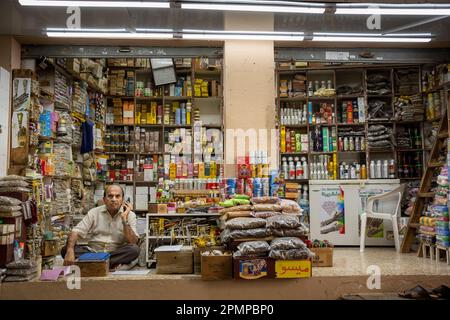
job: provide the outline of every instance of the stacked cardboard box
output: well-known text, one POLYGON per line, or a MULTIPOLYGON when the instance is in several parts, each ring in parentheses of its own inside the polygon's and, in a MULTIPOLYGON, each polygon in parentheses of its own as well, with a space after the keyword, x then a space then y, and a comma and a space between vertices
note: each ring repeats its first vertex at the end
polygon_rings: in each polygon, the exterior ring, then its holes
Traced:
POLYGON ((116 124, 123 124, 123 111, 122 100, 119 98, 114 98, 113 101, 113 123, 116 124))
POLYGON ((109 77, 109 82, 110 80, 109 87, 109 91, 110 95, 116 95, 121 96, 125 95, 125 79, 124 81, 125 75, 125 71, 123 70, 112 70, 109 77))
POLYGON ((297 200, 300 195, 300 187, 298 183, 287 182, 285 186, 285 198, 290 199, 297 200))
POLYGON ((110 58, 112 59, 108 59, 108 66, 119 67, 134 67, 134 59, 130 58, 110 58))
POLYGON ((129 101, 125 101, 124 103, 123 101, 123 124, 133 125, 134 123, 134 102, 129 101))

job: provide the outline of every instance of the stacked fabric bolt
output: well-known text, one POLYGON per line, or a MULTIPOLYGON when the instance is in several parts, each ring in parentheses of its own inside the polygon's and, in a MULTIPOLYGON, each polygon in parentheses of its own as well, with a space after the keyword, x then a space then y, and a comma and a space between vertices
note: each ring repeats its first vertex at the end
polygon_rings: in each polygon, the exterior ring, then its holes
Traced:
POLYGON ((382 149, 391 148, 395 143, 393 137, 393 133, 392 128, 387 127, 383 125, 371 125, 368 130, 367 142, 370 149, 382 149))
POLYGON ((72 176, 73 172, 73 164, 72 149, 70 145, 65 143, 54 143, 53 148, 54 157, 55 171, 55 175, 60 177, 65 176, 72 176))
POLYGON ((280 238, 277 238, 271 241, 270 248, 269 257, 274 259, 285 260, 301 260, 310 258, 315 255, 308 249, 306 245, 301 239, 294 237, 284 237, 280 238))
POLYGON ((367 93, 371 95, 386 95, 391 93, 391 85, 390 81, 387 76, 386 76, 382 74, 372 74, 367 76, 367 93))
POLYGON ((32 190, 29 188, 29 184, 27 181, 25 177, 14 175, 7 175, 9 176, 1 177, 0 180, 0 193, 5 192, 29 192, 32 190))
POLYGON ((29 281, 33 279, 37 276, 37 267, 36 262, 30 260, 22 259, 17 261, 10 263, 6 265, 7 270, 6 271, 6 278, 3 280, 6 282, 20 282, 29 281))
POLYGON ((395 116, 396 120, 401 121, 423 121, 424 117, 424 109, 421 101, 414 97, 401 96, 403 97, 396 97, 394 101, 395 112, 395 116), (420 101, 420 103, 417 102, 420 101))

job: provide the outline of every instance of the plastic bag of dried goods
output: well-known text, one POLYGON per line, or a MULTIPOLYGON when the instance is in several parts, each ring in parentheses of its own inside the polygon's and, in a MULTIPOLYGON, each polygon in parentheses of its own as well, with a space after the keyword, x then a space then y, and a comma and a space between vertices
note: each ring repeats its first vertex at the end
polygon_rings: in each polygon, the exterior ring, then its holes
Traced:
POLYGON ((267 218, 275 215, 279 215, 283 213, 276 211, 258 211, 256 212, 252 212, 251 214, 253 217, 266 219, 267 218))
POLYGON ((29 187, 29 183, 25 181, 21 180, 8 180, 6 181, 0 181, 0 187, 29 187))
POLYGON ((300 239, 295 237, 284 237, 280 238, 277 238, 271 241, 270 246, 270 250, 287 250, 292 249, 305 248, 307 247, 305 243, 300 239))
POLYGON ((225 229, 221 234, 221 238, 222 242, 227 242, 234 239, 255 238, 263 238, 267 236, 267 230, 264 228, 255 228, 257 229, 236 230, 225 229))
POLYGON ((267 253, 270 249, 270 248, 269 244, 265 241, 248 241, 242 243, 237 246, 238 250, 244 255, 251 255, 263 253, 267 253))
POLYGON ((267 228, 280 229, 280 228, 284 229, 288 229, 297 228, 301 226, 301 224, 298 217, 297 216, 289 215, 275 215, 277 216, 273 216, 266 219, 267 223, 267 228))
POLYGON ((297 202, 292 200, 286 199, 282 199, 280 202, 282 212, 285 213, 296 213, 301 214, 303 210, 302 210, 297 202))
POLYGON ((255 218, 239 217, 241 218, 237 218, 230 220, 228 220, 225 225, 226 228, 232 230, 239 229, 237 230, 242 230, 260 228, 265 228, 266 224, 266 220, 259 218, 255 218))
POLYGON ((252 203, 255 204, 278 204, 280 200, 279 199, 278 197, 262 196, 264 197, 253 197, 251 200, 252 203))
POLYGON ((306 247, 304 248, 300 248, 285 250, 271 250, 269 253, 269 257, 274 259, 281 260, 300 260, 307 259, 315 255, 306 247))
POLYGON ((278 204, 254 204, 253 206, 253 210, 256 211, 281 211, 281 206, 278 204))

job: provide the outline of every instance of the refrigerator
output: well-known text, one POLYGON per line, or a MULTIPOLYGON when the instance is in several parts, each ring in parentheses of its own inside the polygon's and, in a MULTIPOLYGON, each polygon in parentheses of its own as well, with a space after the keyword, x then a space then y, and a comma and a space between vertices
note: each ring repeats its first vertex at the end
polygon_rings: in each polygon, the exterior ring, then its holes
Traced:
MULTIPOLYGON (((399 179, 373 179, 371 180, 310 180, 310 229, 311 239, 327 240, 333 244, 339 246, 359 246, 360 240, 360 215, 365 209, 368 197, 374 195, 383 193, 392 190, 400 185, 399 179)), ((367 231, 366 246, 394 246, 392 227, 392 222, 375 219, 368 219, 367 224, 367 231)), ((375 211, 386 212, 394 212, 397 198, 391 198, 391 199, 375 202, 375 211)))

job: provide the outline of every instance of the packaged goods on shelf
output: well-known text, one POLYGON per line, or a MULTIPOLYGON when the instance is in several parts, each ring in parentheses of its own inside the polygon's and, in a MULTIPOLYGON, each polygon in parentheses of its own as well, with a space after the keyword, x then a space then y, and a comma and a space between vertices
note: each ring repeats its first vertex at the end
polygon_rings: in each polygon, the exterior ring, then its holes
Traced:
POLYGON ((53 205, 52 207, 53 211, 52 215, 70 214, 72 212, 71 201, 71 179, 65 179, 53 178, 53 190, 57 196, 53 200, 53 205))
POLYGON ((341 127, 338 131, 338 151, 345 151, 343 152, 352 151, 366 151, 366 144, 365 133, 364 128, 341 127))
POLYGON ((136 134, 139 131, 135 131, 133 135, 132 127, 126 126, 121 127, 110 127, 106 129, 105 134, 105 141, 104 145, 105 151, 110 152, 134 152, 136 143, 135 144, 136 134))
POLYGON ((397 164, 398 178, 416 178, 421 179, 423 167, 422 162, 423 162, 422 157, 422 152, 418 151, 414 152, 403 153, 398 155, 397 164))
POLYGON ((281 107, 280 123, 283 125, 298 125, 303 124, 303 125, 307 124, 308 119, 307 114, 307 108, 306 104, 286 103, 281 107))
POLYGON ((419 93, 420 89, 420 85, 419 68, 400 68, 395 70, 394 75, 394 84, 396 93, 402 95, 409 95, 419 93))
POLYGON ((310 165, 310 179, 314 180, 331 179, 337 179, 337 157, 335 152, 333 155, 317 155, 313 157, 313 161, 310 165))
POLYGON ((387 100, 375 99, 371 99, 368 103, 368 120, 371 121, 388 121, 392 120, 393 117, 391 105, 389 101, 387 100))
POLYGON ((74 82, 73 84, 72 99, 72 112, 76 112, 81 114, 85 114, 86 110, 87 99, 88 99, 87 87, 85 82, 74 82))
POLYGON ((55 108, 67 110, 71 109, 70 108, 70 94, 68 80, 65 76, 58 71, 56 69, 55 74, 54 91, 55 97, 54 95, 55 101, 55 108))
POLYGON ((310 150, 316 152, 332 152, 337 151, 337 142, 336 127, 320 126, 315 126, 310 132, 310 137, 309 141, 310 145, 310 150))
POLYGON ((74 169, 73 165, 72 149, 70 145, 65 143, 54 143, 53 148, 54 157, 55 171, 55 176, 71 176, 74 169))
POLYGON ((401 121, 424 121, 424 107, 422 103, 422 96, 419 94, 415 94, 417 95, 396 97, 394 101, 395 115, 396 120, 401 121))
POLYGON ((74 143, 73 142, 73 123, 71 115, 67 112, 58 111, 57 114, 58 119, 57 126, 57 135, 55 141, 58 142, 70 144, 74 143))

